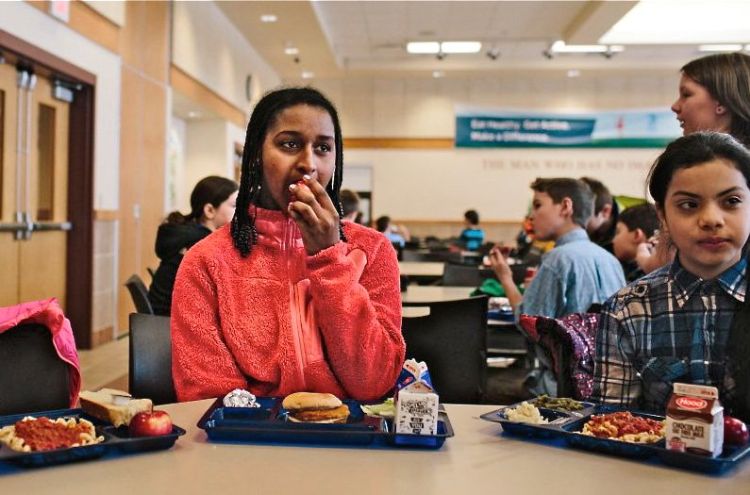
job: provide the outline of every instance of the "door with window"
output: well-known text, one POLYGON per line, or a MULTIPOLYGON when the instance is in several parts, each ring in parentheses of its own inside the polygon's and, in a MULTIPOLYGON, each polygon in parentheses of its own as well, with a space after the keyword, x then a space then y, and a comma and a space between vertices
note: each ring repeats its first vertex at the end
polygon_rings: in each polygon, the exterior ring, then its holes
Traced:
POLYGON ((2 279, 0 286, 0 306, 56 296, 64 308, 66 301, 66 252, 67 236, 71 226, 68 220, 68 183, 69 99, 65 90, 49 79, 33 73, 31 69, 0 63, 0 272, 2 279))

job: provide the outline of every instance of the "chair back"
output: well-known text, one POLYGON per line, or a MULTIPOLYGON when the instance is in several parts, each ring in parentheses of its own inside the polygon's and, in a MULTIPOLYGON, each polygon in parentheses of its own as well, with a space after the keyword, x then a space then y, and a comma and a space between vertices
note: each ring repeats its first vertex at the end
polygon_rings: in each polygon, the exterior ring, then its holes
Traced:
POLYGON ((124 285, 126 286, 130 293, 137 312, 147 314, 155 314, 148 298, 148 290, 145 284, 139 275, 133 274, 129 278, 124 285))
POLYGON ((176 396, 172 376, 172 358, 170 324, 170 318, 165 316, 131 313, 129 318, 130 328, 129 355, 129 383, 130 393, 135 397, 149 398, 156 404, 160 404, 176 402, 176 396))
POLYGON ((477 287, 481 285, 483 280, 479 268, 475 265, 468 265, 458 264, 447 262, 444 267, 444 271, 442 279, 442 285, 447 286, 477 287))
POLYGON ((405 306, 429 306, 430 314, 425 316, 402 318, 402 330, 406 345, 406 357, 426 362, 429 368, 433 384, 442 402, 467 403, 481 403, 486 387, 487 364, 486 359, 487 316, 488 298, 484 296, 465 299, 430 303, 406 303, 405 306))
POLYGON ((34 323, 20 325, 0 333, 0 415, 16 414, 68 408, 70 404, 70 390, 68 365, 59 357, 52 342, 52 334, 46 326, 34 323))

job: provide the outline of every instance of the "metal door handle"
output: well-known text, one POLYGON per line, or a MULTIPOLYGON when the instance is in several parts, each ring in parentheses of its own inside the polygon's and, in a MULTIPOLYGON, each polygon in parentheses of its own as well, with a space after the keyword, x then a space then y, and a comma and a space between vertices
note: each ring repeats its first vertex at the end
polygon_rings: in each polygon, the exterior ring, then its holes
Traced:
POLYGON ((68 231, 72 230, 72 222, 34 222, 32 225, 32 231, 68 231))
POLYGON ((0 232, 21 232, 30 230, 29 228, 29 224, 25 223, 15 222, 0 222, 0 232))

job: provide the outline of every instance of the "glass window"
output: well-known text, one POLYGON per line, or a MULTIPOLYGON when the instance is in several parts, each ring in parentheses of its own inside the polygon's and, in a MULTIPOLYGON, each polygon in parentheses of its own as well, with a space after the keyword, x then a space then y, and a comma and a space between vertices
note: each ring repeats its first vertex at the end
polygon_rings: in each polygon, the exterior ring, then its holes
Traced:
POLYGON ((54 188, 55 138, 55 108, 44 104, 40 104, 39 111, 38 134, 38 173, 37 206, 36 219, 43 221, 53 220, 54 188))

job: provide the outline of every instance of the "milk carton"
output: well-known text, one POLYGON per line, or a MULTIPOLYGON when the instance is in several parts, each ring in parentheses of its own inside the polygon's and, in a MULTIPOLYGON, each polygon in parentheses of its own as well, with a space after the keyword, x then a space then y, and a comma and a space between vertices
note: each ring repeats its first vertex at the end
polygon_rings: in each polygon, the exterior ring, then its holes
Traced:
POLYGON ((723 408, 718 399, 718 391, 716 387, 675 383, 673 389, 673 393, 668 404, 666 414, 666 449, 715 457, 721 453, 723 444, 723 408))
POLYGON ((433 389, 426 364, 410 359, 405 362, 397 383, 396 401, 395 432, 400 433, 426 435, 435 435, 437 431, 438 415, 438 396, 433 389))

